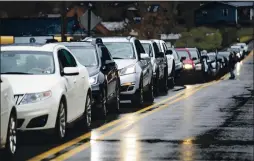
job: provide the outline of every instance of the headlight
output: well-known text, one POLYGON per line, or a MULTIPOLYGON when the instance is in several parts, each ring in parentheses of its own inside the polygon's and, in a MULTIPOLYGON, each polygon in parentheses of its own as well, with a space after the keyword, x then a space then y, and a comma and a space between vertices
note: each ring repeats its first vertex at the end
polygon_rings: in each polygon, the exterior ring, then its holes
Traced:
POLYGON ((31 93, 25 94, 25 95, 20 104, 26 104, 38 102, 46 99, 50 97, 51 97, 52 93, 51 91, 45 91, 47 92, 35 93, 31 93))
POLYGON ((135 65, 132 65, 124 68, 119 71, 120 75, 124 75, 131 74, 136 72, 135 67, 135 65))
POLYGON ((97 83, 98 75, 94 75, 96 76, 92 76, 89 78, 89 82, 92 86, 93 85, 97 83))
POLYGON ((190 64, 185 64, 182 66, 186 69, 193 69, 193 66, 190 64))

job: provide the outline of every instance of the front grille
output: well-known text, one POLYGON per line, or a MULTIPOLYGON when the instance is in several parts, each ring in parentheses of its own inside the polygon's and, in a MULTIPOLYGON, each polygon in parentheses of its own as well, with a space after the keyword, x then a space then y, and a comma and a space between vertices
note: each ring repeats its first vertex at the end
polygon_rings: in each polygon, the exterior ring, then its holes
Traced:
POLYGON ((18 95, 14 95, 15 103, 17 105, 19 105, 22 100, 24 96, 24 94, 16 94, 18 95))

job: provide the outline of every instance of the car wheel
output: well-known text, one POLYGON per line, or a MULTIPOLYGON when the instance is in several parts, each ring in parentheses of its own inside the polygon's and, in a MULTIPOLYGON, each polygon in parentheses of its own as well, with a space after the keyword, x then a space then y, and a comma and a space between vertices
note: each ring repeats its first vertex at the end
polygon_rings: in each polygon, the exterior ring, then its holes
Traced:
POLYGON ((168 92, 168 74, 165 72, 164 76, 162 80, 162 87, 161 85, 162 89, 163 94, 167 94, 168 92))
POLYGON ((10 117, 9 122, 7 134, 7 135, 6 152, 6 154, 5 152, 7 158, 10 158, 14 156, 16 152, 17 146, 17 119, 14 113, 12 113, 10 117))
POLYGON ((66 123, 67 125, 66 117, 67 119, 66 114, 66 109, 64 104, 63 101, 61 101, 59 107, 59 109, 57 117, 55 129, 56 131, 56 135, 57 135, 56 137, 60 140, 62 140, 66 135, 66 123))
POLYGON ((141 79, 140 82, 140 87, 139 88, 134 95, 134 96, 131 102, 132 102, 133 105, 138 107, 142 107, 144 102, 143 95, 144 97, 143 83, 143 79, 141 79))
POLYGON ((170 75, 170 79, 168 81, 168 87, 171 89, 173 89, 175 85, 175 74, 174 70, 175 70, 173 67, 171 74, 170 75))
POLYGON ((153 79, 151 79, 151 81, 149 85, 149 90, 147 92, 146 97, 146 101, 150 103, 153 103, 154 101, 154 86, 153 79))
POLYGON ((117 83, 116 87, 115 91, 116 90, 115 92, 116 94, 113 107, 114 112, 117 113, 120 111, 120 90, 119 83, 117 83))
POLYGON ((106 91, 104 88, 101 92, 101 97, 100 95, 101 100, 100 104, 101 110, 101 114, 104 120, 106 118, 108 111, 106 101, 107 103, 106 98, 106 91))
POLYGON ((159 76, 158 72, 156 72, 156 76, 154 80, 154 86, 153 91, 155 96, 159 96, 160 85, 159 76))
POLYGON ((91 96, 88 92, 86 100, 85 109, 84 116, 85 128, 90 129, 92 121, 92 107, 91 100, 91 96))

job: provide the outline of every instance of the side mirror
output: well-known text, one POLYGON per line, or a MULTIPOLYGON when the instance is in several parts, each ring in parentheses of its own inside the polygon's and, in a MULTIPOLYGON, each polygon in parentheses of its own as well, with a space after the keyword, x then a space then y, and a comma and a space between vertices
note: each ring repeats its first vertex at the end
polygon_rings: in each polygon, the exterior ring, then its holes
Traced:
POLYGON ((156 58, 164 58, 164 53, 163 52, 159 52, 156 54, 156 58))
POLYGON ((72 76, 80 74, 79 73, 79 69, 76 67, 65 67, 64 70, 63 74, 67 76, 72 76))
POLYGON ((115 61, 110 60, 106 60, 105 63, 105 65, 115 65, 115 61))
POLYGON ((147 53, 141 53, 141 59, 145 59, 150 57, 149 56, 147 53))
POLYGON ((167 50, 165 54, 168 55, 172 55, 173 54, 172 50, 167 50))
POLYGON ((201 58, 204 59, 208 59, 208 56, 206 55, 202 55, 201 58))
POLYGON ((192 58, 193 62, 194 61, 198 59, 195 57, 192 58))
POLYGON ((182 62, 187 59, 185 58, 187 57, 181 57, 180 61, 182 62))

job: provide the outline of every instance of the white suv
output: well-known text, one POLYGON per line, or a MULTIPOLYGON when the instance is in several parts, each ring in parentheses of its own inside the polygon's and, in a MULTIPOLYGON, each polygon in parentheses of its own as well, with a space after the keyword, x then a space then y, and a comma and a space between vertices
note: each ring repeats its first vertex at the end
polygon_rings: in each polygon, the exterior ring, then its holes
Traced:
MULTIPOLYGON (((117 63, 120 77, 121 87, 121 91, 120 95, 122 100, 127 100, 131 99, 131 101, 134 105, 142 107, 143 101, 152 102, 154 101, 153 90, 153 81, 152 77, 153 75, 153 71, 150 57, 145 51, 142 45, 139 40, 134 37, 103 37, 102 39, 103 43, 108 49, 111 54, 113 59, 117 63)), ((82 41, 92 41, 92 38, 87 38, 82 41)))
POLYGON ((89 77, 87 69, 77 61, 77 60, 65 46, 56 44, 36 45, 35 46, 31 45, 15 45, 3 47, 1 49, 1 75, 8 79, 13 88, 18 118, 18 129, 22 131, 25 130, 43 130, 54 129, 57 138, 61 139, 65 137, 67 124, 71 123, 84 115, 84 126, 90 127, 91 123, 91 87, 89 81, 89 77))
POLYGON ((0 112, 1 112, 0 118, 1 118, 0 122, 1 127, 0 132, 0 149, 2 149, 4 148, 7 155, 9 157, 13 156, 16 152, 17 146, 17 138, 16 134, 17 120, 17 114, 15 106, 15 102, 14 100, 12 88, 7 79, 2 77, 1 78, 0 83, 1 81, 1 108, 0 112))
POLYGON ((175 84, 175 62, 174 57, 172 53, 172 52, 169 51, 167 46, 165 42, 162 40, 154 40, 158 45, 161 52, 164 52, 167 58, 168 74, 168 86, 171 88, 173 88, 175 84))

